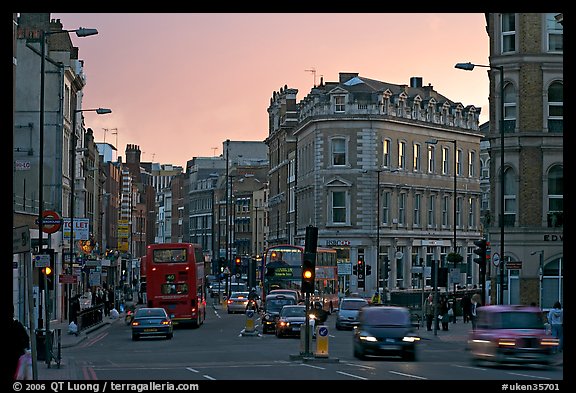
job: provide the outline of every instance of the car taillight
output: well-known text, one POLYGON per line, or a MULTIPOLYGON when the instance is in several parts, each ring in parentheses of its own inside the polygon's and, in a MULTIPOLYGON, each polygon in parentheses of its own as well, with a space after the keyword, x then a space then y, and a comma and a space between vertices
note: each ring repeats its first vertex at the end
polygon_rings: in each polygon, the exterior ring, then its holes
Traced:
POLYGON ((559 345, 559 340, 555 338, 543 338, 541 341, 541 345, 544 346, 550 346, 555 347, 559 345))

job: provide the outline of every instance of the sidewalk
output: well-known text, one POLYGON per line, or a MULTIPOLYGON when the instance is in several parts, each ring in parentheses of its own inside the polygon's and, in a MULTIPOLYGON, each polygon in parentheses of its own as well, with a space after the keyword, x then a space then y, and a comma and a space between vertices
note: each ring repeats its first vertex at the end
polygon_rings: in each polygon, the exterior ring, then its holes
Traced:
POLYGON ((61 333, 61 343, 62 355, 60 367, 53 360, 49 368, 44 360, 37 360, 37 380, 71 380, 78 379, 72 374, 72 370, 69 366, 69 360, 65 353, 64 349, 75 346, 95 335, 111 325, 119 322, 124 323, 125 313, 121 313, 119 317, 115 319, 105 316, 101 322, 88 328, 84 329, 77 334, 68 334, 68 321, 56 322, 52 321, 49 326, 50 330, 55 330, 60 329, 61 333))

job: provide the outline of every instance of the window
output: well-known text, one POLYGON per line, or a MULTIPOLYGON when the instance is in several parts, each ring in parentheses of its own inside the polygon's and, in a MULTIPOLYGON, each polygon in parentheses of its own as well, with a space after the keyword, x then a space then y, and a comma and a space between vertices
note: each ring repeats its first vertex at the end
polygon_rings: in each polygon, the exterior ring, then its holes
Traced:
POLYGON ((503 13, 501 16, 501 27, 502 35, 501 40, 502 53, 516 52, 515 43, 516 36, 515 27, 515 14, 511 13, 503 13))
POLYGON ((406 212, 406 194, 404 193, 400 193, 398 199, 398 224, 403 226, 406 222, 405 218, 406 212))
POLYGON ((463 163, 462 162, 462 152, 461 150, 457 150, 456 153, 456 172, 457 176, 462 176, 463 169, 462 168, 463 163))
POLYGON ((448 196, 443 196, 442 199, 442 225, 443 227, 447 227, 448 225, 448 218, 449 204, 449 200, 448 196))
POLYGON ((399 140, 398 145, 398 168, 401 169, 405 169, 405 161, 406 163, 405 150, 406 146, 405 142, 399 140))
POLYGON ((468 170, 468 176, 470 177, 474 177, 475 175, 475 169, 476 157, 475 152, 471 151, 468 154, 468 163, 469 161, 468 170))
POLYGON ((563 25, 557 21, 555 17, 559 13, 549 13, 545 15, 546 19, 546 27, 547 35, 548 51, 553 52, 563 52, 563 25))
POLYGON ((382 224, 386 225, 390 222, 389 218, 390 214, 390 202, 391 194, 389 191, 385 191, 381 196, 382 206, 382 212, 381 219, 382 224))
POLYGON ((421 170, 421 162, 420 149, 420 145, 418 144, 413 144, 413 172, 417 172, 421 170))
POLYGON ((435 163, 434 156, 435 150, 434 146, 430 145, 428 145, 428 173, 434 173, 435 171, 435 163))
POLYGON ((476 227, 475 213, 476 207, 476 199, 469 197, 468 200, 469 213, 468 214, 468 226, 471 230, 472 229, 476 227))
POLYGON ((516 99, 516 91, 514 85, 510 83, 506 83, 504 89, 504 132, 514 132, 516 123, 517 110, 516 99))
POLYGON ((421 195, 417 193, 414 197, 414 209, 413 224, 415 227, 419 227, 421 223, 420 215, 421 211, 421 195))
POLYGON ((334 96, 335 108, 335 112, 337 113, 341 113, 345 112, 345 96, 334 96))
POLYGON ((332 191, 331 194, 331 200, 332 220, 331 220, 333 224, 343 224, 347 223, 347 196, 345 191, 332 191))
POLYGON ((513 226, 515 222, 516 208, 516 185, 513 171, 509 168, 506 168, 504 174, 505 189, 504 192, 504 226, 513 226))
POLYGON ((563 84, 559 82, 553 82, 548 89, 548 132, 563 132, 563 84))
POLYGON ((442 174, 447 175, 449 172, 449 164, 450 156, 448 147, 443 147, 442 150, 442 174))
POLYGON ((460 228, 462 228, 462 204, 463 200, 462 197, 456 197, 456 212, 455 225, 460 228))
POLYGON ((563 227, 563 167, 556 165, 548 172, 548 227, 563 227))
POLYGON ((436 196, 434 195, 430 195, 428 199, 428 227, 434 227, 436 226, 435 215, 435 210, 436 196))
POLYGON ((346 165, 346 140, 343 138, 334 138, 331 140, 332 158, 332 166, 341 166, 346 165))
POLYGON ((390 140, 384 140, 383 143, 383 161, 382 163, 383 167, 389 167, 390 165, 390 140))

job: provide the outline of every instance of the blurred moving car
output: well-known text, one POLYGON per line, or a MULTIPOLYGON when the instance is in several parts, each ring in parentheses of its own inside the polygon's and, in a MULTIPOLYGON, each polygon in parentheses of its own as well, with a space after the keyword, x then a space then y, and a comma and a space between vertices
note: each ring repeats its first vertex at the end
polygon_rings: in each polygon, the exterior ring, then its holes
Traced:
POLYGON ((137 340, 144 336, 164 336, 168 339, 172 339, 173 335, 173 325, 171 320, 164 308, 140 308, 135 313, 131 324, 132 336, 132 340, 136 341, 137 340))
POLYGON ((287 295, 281 294, 270 294, 265 298, 264 307, 264 311, 263 315, 261 319, 262 325, 262 330, 263 334, 271 332, 275 332, 276 326, 276 322, 279 316, 281 310, 283 306, 288 305, 296 305, 297 301, 295 297, 287 295))
POLYGON ((363 307, 369 305, 368 301, 362 298, 356 297, 348 297, 341 299, 338 312, 336 318, 335 326, 337 330, 352 330, 354 326, 358 325, 358 318, 359 310, 363 307))
POLYGON ((382 356, 399 356, 405 360, 413 361, 417 360, 417 346, 420 339, 415 332, 411 324, 410 313, 408 309, 404 307, 392 306, 370 306, 359 309, 358 324, 354 327, 353 342, 353 356, 360 359, 365 359, 367 355, 382 356))
POLYGON ((225 282, 216 280, 211 282, 210 283, 208 288, 209 288, 210 297, 212 298, 219 297, 220 294, 224 295, 226 286, 225 282))
MULTIPOLYGON (((282 307, 278 318, 276 322, 276 327, 275 331, 276 337, 294 336, 299 337, 301 331, 305 328, 306 318, 306 305, 287 305, 282 307)), ((309 318, 310 333, 314 336, 315 328, 315 318, 309 318)))
POLYGON ((547 334, 542 312, 538 307, 519 305, 492 305, 477 308, 477 328, 469 333, 468 348, 472 357, 472 362, 477 363, 484 361, 500 364, 513 364, 528 363, 549 365, 555 360, 553 356, 558 346, 558 340, 547 334))

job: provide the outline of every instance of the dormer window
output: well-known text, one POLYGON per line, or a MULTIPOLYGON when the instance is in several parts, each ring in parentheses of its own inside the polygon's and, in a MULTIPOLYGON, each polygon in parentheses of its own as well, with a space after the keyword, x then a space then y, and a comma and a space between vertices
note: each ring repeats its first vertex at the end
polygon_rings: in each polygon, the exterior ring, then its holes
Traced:
POLYGON ((335 108, 335 112, 338 113, 344 113, 345 111, 345 97, 344 95, 340 95, 338 96, 334 96, 335 108))

